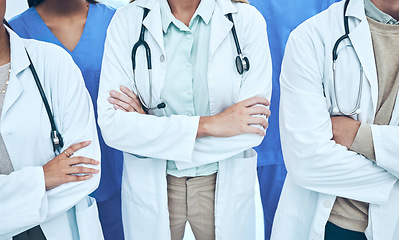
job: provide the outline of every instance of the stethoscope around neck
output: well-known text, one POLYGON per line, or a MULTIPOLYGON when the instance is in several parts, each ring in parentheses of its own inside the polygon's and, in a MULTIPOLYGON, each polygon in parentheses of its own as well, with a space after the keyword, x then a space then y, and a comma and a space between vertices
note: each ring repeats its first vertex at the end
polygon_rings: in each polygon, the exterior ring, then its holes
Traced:
MULTIPOLYGON (((166 107, 166 103, 164 102, 159 103, 156 107, 152 107, 152 84, 153 86, 152 77, 152 67, 151 50, 148 44, 144 39, 145 31, 145 27, 143 23, 144 20, 147 16, 150 10, 150 9, 144 7, 144 10, 142 22, 139 39, 134 45, 132 51, 131 56, 133 71, 133 84, 136 91, 136 94, 140 101, 144 112, 148 113, 150 109, 151 110, 162 109, 166 107), (147 104, 144 100, 143 97, 138 90, 137 83, 135 78, 136 64, 136 57, 137 51, 140 46, 143 46, 145 50, 149 82, 149 100, 147 104)), ((237 35, 235 26, 231 12, 225 16, 233 23, 232 29, 232 33, 237 52, 237 56, 235 61, 237 72, 241 75, 245 72, 249 70, 250 66, 249 59, 246 57, 242 53, 237 35)))
POLYGON ((337 92, 336 69, 336 62, 338 58, 338 47, 341 42, 346 39, 349 39, 349 21, 347 16, 346 15, 347 8, 350 0, 346 0, 344 7, 344 24, 345 34, 340 37, 335 43, 332 52, 332 58, 333 62, 332 66, 333 74, 333 82, 334 94, 336 103, 336 107, 333 109, 333 113, 336 113, 341 114, 347 116, 351 116, 362 113, 360 107, 363 84, 363 68, 364 67, 360 66, 360 80, 358 94, 357 99, 355 105, 351 110, 347 112, 342 110, 340 106, 339 100, 337 92))
MULTIPOLYGON (((53 152, 57 155, 59 154, 64 146, 64 143, 63 138, 60 132, 59 132, 55 123, 54 117, 52 112, 48 101, 41 83, 37 73, 30 56, 26 48, 25 49, 30 64, 29 65, 29 69, 30 69, 41 97, 50 123, 51 128, 50 137, 52 142, 53 148, 53 152)), ((3 20, 3 24, 7 26, 8 28, 12 30, 12 28, 9 24, 4 18, 3 20)))

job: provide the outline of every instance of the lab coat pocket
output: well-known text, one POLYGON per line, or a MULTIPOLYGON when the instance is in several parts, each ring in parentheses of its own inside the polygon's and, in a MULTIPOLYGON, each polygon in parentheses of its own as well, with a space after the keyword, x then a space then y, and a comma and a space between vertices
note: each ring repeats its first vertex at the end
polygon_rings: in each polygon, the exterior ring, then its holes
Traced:
POLYGON ((250 207, 253 202, 255 191, 256 176, 257 172, 256 173, 257 161, 257 154, 254 149, 249 149, 244 152, 244 157, 240 158, 236 158, 232 161, 234 161, 234 174, 231 175, 236 177, 230 180, 234 182, 235 190, 235 207, 236 211, 241 211, 250 207))
POLYGON ((92 239, 100 240, 104 240, 101 225, 99 219, 97 206, 96 201, 94 198, 88 196, 83 199, 78 203, 77 203, 75 207, 76 211, 76 217, 80 239, 81 240, 94 240, 92 239))

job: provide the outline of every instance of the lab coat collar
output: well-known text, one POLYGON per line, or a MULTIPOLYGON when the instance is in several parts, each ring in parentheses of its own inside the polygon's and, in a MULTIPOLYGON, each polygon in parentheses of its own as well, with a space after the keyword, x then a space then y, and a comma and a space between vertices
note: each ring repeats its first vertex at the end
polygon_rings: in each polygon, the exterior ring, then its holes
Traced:
POLYGON ((6 26, 5 25, 6 30, 9 34, 10 38, 11 60, 11 74, 16 75, 24 70, 29 67, 30 63, 28 59, 27 53, 26 53, 24 44, 21 38, 12 30, 6 26))
POLYGON ((6 113, 17 100, 21 94, 23 90, 23 86, 17 76, 21 72, 28 68, 30 64, 25 49, 22 39, 18 37, 18 35, 6 26, 6 30, 9 34, 10 38, 11 65, 11 69, 9 83, 6 93, 5 99, 4 100, 3 109, 1 113, 1 119, 4 120, 6 113))
MULTIPOLYGON (((237 9, 234 5, 230 0, 217 0, 217 4, 214 11, 213 18, 211 22, 212 25, 211 30, 210 39, 212 39, 209 44, 209 58, 211 59, 216 51, 222 43, 226 37, 232 30, 233 24, 230 20, 227 19, 226 15, 230 13, 237 13, 237 9)), ((234 15, 233 18, 234 20, 234 15)))
POLYGON ((349 38, 363 67, 365 75, 370 85, 371 90, 371 94, 374 112, 377 104, 378 96, 378 87, 377 72, 375 63, 374 59, 375 59, 372 42, 370 29, 365 13, 363 0, 351 0, 348 5, 346 16, 358 19, 352 22, 349 17, 349 23, 353 22, 356 24, 349 24, 350 33, 349 38))
MULTIPOLYGON (((349 17, 353 17, 357 18, 362 21, 367 19, 366 18, 364 7, 364 0, 350 0, 347 10, 345 15, 349 17)), ((342 0, 344 1, 346 0, 342 0)))
MULTIPOLYGON (((226 14, 231 13, 237 13, 237 9, 234 5, 230 0, 217 0, 215 10, 211 20, 212 27, 210 39, 211 39, 209 49, 209 57, 212 57, 215 52, 232 28, 233 24, 226 18, 226 14)), ((163 54, 165 54, 163 38, 162 25, 161 17, 159 0, 141 0, 137 2, 137 6, 144 8, 150 9, 150 11, 146 17, 143 22, 148 31, 153 37, 158 44, 163 54)))
POLYGON ((162 25, 159 0, 143 0, 137 2, 137 6, 138 6, 144 9, 148 9, 150 10, 147 16, 142 23, 158 44, 163 54, 165 54, 163 38, 162 25))

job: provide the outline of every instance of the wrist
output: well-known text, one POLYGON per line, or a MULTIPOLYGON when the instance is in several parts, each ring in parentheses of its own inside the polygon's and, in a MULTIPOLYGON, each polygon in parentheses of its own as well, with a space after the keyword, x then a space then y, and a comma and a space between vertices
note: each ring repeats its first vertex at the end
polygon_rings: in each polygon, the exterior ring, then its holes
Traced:
POLYGON ((211 136, 210 133, 211 133, 210 129, 211 127, 210 121, 212 117, 213 116, 206 116, 204 117, 200 117, 198 127, 197 134, 197 138, 205 137, 207 136, 211 136))

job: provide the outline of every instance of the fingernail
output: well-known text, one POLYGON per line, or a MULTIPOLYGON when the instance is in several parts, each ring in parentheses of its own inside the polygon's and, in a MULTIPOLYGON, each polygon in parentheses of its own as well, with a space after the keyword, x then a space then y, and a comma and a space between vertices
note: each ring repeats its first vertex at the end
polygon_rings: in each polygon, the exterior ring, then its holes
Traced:
POLYGON ((88 145, 92 142, 90 141, 85 141, 84 144, 86 145, 88 145))
POLYGON ((120 89, 126 90, 127 88, 124 86, 120 86, 120 89))
POLYGON ((116 93, 113 89, 111 92, 110 90, 110 95, 115 95, 116 93))
POLYGON ((110 97, 109 99, 108 97, 109 102, 114 103, 114 99, 110 97))

